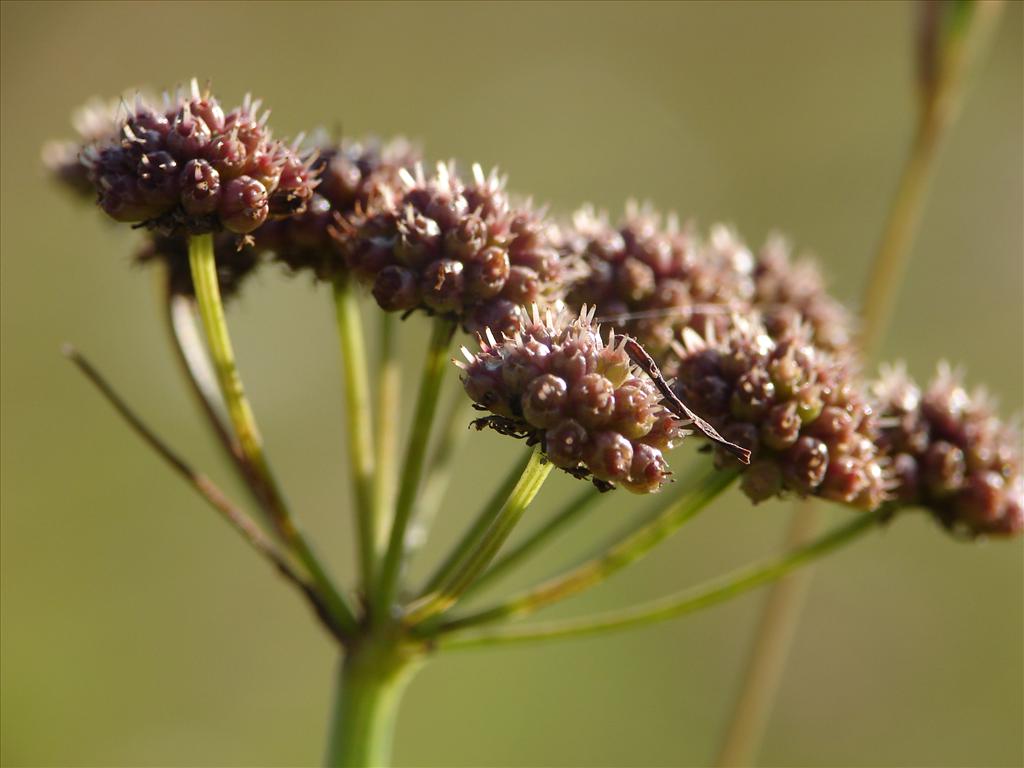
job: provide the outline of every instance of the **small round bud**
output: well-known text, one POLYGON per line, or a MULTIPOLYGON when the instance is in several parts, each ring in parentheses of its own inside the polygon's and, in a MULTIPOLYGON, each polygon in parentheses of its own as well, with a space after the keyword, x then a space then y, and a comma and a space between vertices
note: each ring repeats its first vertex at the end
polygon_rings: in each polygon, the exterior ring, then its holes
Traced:
POLYGON ((187 104, 179 112, 171 126, 166 138, 167 146, 178 158, 186 161, 198 156, 211 141, 211 131, 203 119, 193 114, 187 104))
POLYGON ((237 131, 217 136, 205 147, 204 155, 222 177, 229 180, 244 173, 248 160, 247 151, 244 144, 237 138, 237 131))
MULTIPOLYGON (((502 290, 509 277, 511 268, 507 252, 501 248, 493 247, 483 250, 475 260, 469 263, 467 270, 467 293, 477 299, 482 299, 497 296, 502 290)), ((510 301, 516 302, 510 297, 505 297, 510 301)))
POLYGON ((533 425, 539 428, 545 429, 553 427, 564 418, 566 406, 568 399, 568 386, 564 380, 551 374, 542 374, 530 382, 527 386, 522 401, 523 416, 533 425))
POLYGON ((615 388, 609 380, 599 374, 594 373, 586 375, 571 385, 570 398, 576 418, 591 428, 603 425, 610 419, 614 411, 615 403, 615 388))
POLYGON ((214 212, 217 208, 220 196, 221 188, 220 176, 216 169, 205 160, 191 160, 185 166, 180 176, 180 197, 182 206, 187 213, 193 216, 202 216, 214 212))
POLYGON ((794 446, 787 452, 783 466, 783 475, 789 485, 803 493, 811 493, 823 482, 829 465, 829 456, 828 449, 824 442, 814 437, 806 436, 800 438, 794 446))
POLYGON ((509 300, 520 305, 529 306, 536 302, 540 297, 541 283, 539 277, 535 271, 527 267, 517 265, 511 267, 504 287, 503 296, 509 300))
POLYGON ((511 391, 522 391, 535 379, 543 374, 548 367, 550 351, 549 347, 535 340, 529 340, 512 348, 504 358, 502 369, 502 377, 505 384, 511 391))
POLYGON ((825 478, 822 483, 821 492, 824 497, 847 504, 853 503, 869 485, 869 479, 866 475, 863 463, 853 456, 840 456, 829 461, 825 478))
POLYGON ((245 234, 258 228, 267 218, 269 211, 267 190, 260 182, 247 176, 241 176, 230 181, 224 186, 218 206, 218 212, 225 227, 234 233, 245 234))
POLYGON ((639 439, 651 432, 657 418, 655 410, 650 407, 651 399, 650 394, 637 382, 635 383, 624 383, 615 391, 615 405, 611 424, 629 439, 639 439))
POLYGON ((585 452, 587 466, 596 478, 610 482, 621 482, 627 480, 630 474, 633 457, 633 447, 629 440, 619 433, 612 431, 603 431, 595 433, 587 446, 585 452))
POLYGON ((626 480, 620 482, 623 487, 634 493, 650 493, 659 490, 671 474, 661 451, 656 448, 646 444, 634 444, 632 461, 629 476, 626 480))
POLYGON ((932 444, 924 456, 923 465, 923 479, 930 492, 940 497, 949 495, 960 489, 964 482, 966 467, 963 451, 959 447, 944 441, 939 441, 932 444))
POLYGON ((485 365, 475 365, 468 368, 463 379, 464 389, 473 401, 501 416, 510 417, 513 413, 508 405, 504 387, 501 382, 500 372, 490 369, 485 365))
POLYGON ((415 274, 409 270, 398 266, 392 265, 385 268, 378 273, 373 286, 372 292, 380 307, 386 311, 403 311, 411 309, 418 305, 420 299, 415 274))
POLYGON ((742 374, 734 390, 730 406, 734 417, 745 420, 755 420, 766 414, 772 403, 774 396, 774 386, 768 374, 764 370, 756 368, 742 374))
POLYGON ((545 433, 545 450, 551 461, 557 466, 568 469, 574 468, 580 464, 583 459, 583 453, 588 440, 588 433, 582 425, 571 419, 566 419, 545 433))
POLYGON ((178 190, 178 164, 168 152, 158 151, 142 155, 137 170, 139 188, 147 201, 156 207, 166 208, 172 206, 176 201, 178 190))
POLYGON ((616 274, 616 287, 620 295, 631 302, 638 302, 653 294, 656 289, 656 277, 653 269, 639 259, 630 257, 624 260, 619 267, 616 274))
POLYGON ((794 444, 800 435, 801 421, 797 413, 797 404, 791 401, 773 407, 761 425, 760 437, 763 443, 768 447, 774 450, 781 451, 794 444))
POLYGON ((441 313, 454 312, 461 309, 464 289, 464 265, 460 262, 449 260, 437 260, 426 267, 420 282, 421 293, 424 303, 433 310, 441 313))

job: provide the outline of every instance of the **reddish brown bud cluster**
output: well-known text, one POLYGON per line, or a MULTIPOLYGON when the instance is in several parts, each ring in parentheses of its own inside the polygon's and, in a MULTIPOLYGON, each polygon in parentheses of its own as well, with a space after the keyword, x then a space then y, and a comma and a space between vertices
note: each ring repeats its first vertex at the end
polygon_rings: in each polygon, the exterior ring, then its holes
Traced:
POLYGON ((1018 534, 1024 529, 1024 479, 1021 474, 1020 432, 998 419, 985 392, 967 393, 959 377, 946 366, 941 366, 936 377, 923 394, 902 367, 885 369, 874 390, 881 403, 882 434, 879 443, 892 457, 898 503, 904 506, 917 505, 927 508, 942 525, 951 530, 971 535, 1008 536, 1018 534))
POLYGON ((802 322, 812 329, 816 346, 836 351, 849 345, 849 318, 844 308, 827 294, 820 276, 811 261, 790 262, 787 244, 780 238, 772 238, 756 258, 732 230, 721 225, 714 226, 705 242, 690 228, 680 228, 676 219, 670 216, 663 226, 661 217, 649 209, 630 205, 618 227, 612 227, 604 215, 597 215, 588 207, 575 214, 572 227, 562 233, 561 252, 579 257, 587 267, 585 276, 571 288, 567 302, 575 308, 585 303, 597 306, 600 316, 641 341, 662 364, 669 364, 673 340, 677 341, 683 328, 727 330, 731 313, 760 310, 770 332, 778 337, 802 322))
POLYGON ((662 453, 684 434, 677 419, 665 410, 652 381, 634 367, 627 353, 612 335, 607 344, 601 339, 599 327, 592 325, 593 312, 582 311, 578 317, 547 311, 543 318, 535 305, 532 319, 511 337, 503 336, 499 343, 488 329, 476 355, 463 348, 467 363, 457 363, 463 370, 462 384, 479 409, 493 413, 477 422, 542 446, 546 455, 554 464, 581 478, 591 476, 600 489, 619 485, 639 494, 658 490, 671 474, 662 453))
POLYGON ((778 235, 772 235, 767 241, 757 256, 754 272, 755 290, 754 303, 761 312, 766 329, 775 337, 782 337, 802 323, 810 328, 815 345, 823 349, 840 352, 850 348, 853 321, 847 308, 829 294, 817 263, 807 256, 793 261, 789 241, 778 235))
POLYGON ((586 266, 585 277, 572 287, 567 300, 570 306, 597 305, 600 316, 613 323, 616 329, 636 337, 656 359, 663 360, 682 327, 691 326, 703 328, 707 321, 721 322, 727 319, 729 308, 741 308, 749 303, 753 290, 749 276, 754 260, 746 248, 733 248, 714 232, 710 246, 705 247, 690 228, 681 229, 673 216, 663 226, 659 215, 645 208, 629 205, 623 222, 612 228, 605 215, 596 215, 591 208, 583 208, 574 215, 572 228, 563 233, 562 252, 580 257, 586 266))
POLYGON ((362 143, 344 141, 340 143, 317 141, 318 158, 312 169, 321 181, 304 212, 283 220, 270 222, 258 231, 257 243, 260 248, 272 251, 276 259, 294 270, 311 270, 319 279, 328 279, 344 267, 344 262, 331 231, 337 224, 338 217, 348 220, 365 212, 372 198, 383 187, 395 188, 399 185, 398 169, 412 169, 420 159, 420 153, 406 141, 398 139, 385 143, 373 140, 362 143))
POLYGON ((550 240, 549 226, 528 208, 516 209, 511 206, 502 181, 494 174, 487 176, 475 165, 472 182, 464 183, 451 166, 440 164, 434 176, 428 179, 418 165, 414 173, 399 171, 401 184, 396 189, 381 188, 362 218, 341 221, 336 236, 350 268, 358 278, 372 286, 373 295, 383 310, 407 312, 418 309, 456 319, 470 332, 494 331, 512 333, 525 321, 522 307, 559 297, 563 266, 550 240))
MULTIPOLYGON (((724 334, 710 333, 706 339, 686 328, 682 345, 677 345, 676 389, 680 397, 718 429, 726 439, 752 450, 752 464, 743 471, 742 487, 755 503, 790 490, 801 495, 816 495, 866 509, 876 508, 886 497, 885 463, 874 443, 877 433, 874 411, 857 387, 847 364, 812 345, 809 332, 796 332, 777 340, 769 335, 761 324, 742 318, 734 318, 732 328, 724 334)), ((735 461, 726 454, 719 454, 721 462, 735 461)))
POLYGON ((189 93, 179 93, 175 99, 167 98, 163 110, 152 108, 139 99, 126 118, 115 124, 112 134, 85 147, 80 156, 105 212, 117 221, 142 223, 165 234, 196 234, 226 229, 237 234, 249 234, 270 217, 289 216, 304 209, 317 183, 309 161, 301 159, 293 148, 273 140, 265 125, 267 114, 259 116, 259 104, 247 97, 242 106, 226 114, 211 94, 201 91, 193 79, 189 93))

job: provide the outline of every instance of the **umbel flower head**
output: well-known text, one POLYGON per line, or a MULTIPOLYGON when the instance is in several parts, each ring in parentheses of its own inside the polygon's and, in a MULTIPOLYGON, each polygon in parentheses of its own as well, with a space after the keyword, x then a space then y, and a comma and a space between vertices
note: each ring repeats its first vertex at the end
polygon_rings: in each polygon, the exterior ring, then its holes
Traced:
MULTIPOLYGON (((757 319, 736 317, 727 333, 718 333, 712 328, 704 338, 691 329, 684 329, 682 344, 677 345, 678 362, 673 371, 677 393, 721 432, 723 437, 751 450, 753 457, 742 478, 742 489, 755 503, 788 491, 803 495, 816 495, 866 509, 874 509, 887 498, 886 462, 874 443, 877 433, 875 412, 853 378, 849 363, 813 346, 808 329, 798 328, 781 338, 773 338, 757 319)), ((721 461, 733 461, 720 451, 721 461)))
POLYGON ((964 388, 961 376, 944 364, 923 393, 902 366, 886 367, 873 389, 881 405, 881 446, 892 456, 897 500, 901 506, 923 506, 947 529, 970 536, 984 535, 1003 536, 1018 534, 1024 529, 1024 480, 1021 475, 1021 437, 1017 428, 998 419, 989 397, 982 391, 970 393, 964 388))
POLYGON ((247 96, 242 105, 226 114, 216 99, 193 79, 190 90, 180 92, 173 98, 166 96, 162 109, 150 106, 140 97, 124 118, 116 122, 110 134, 87 145, 80 154, 103 210, 117 221, 141 224, 166 234, 196 234, 223 230, 248 235, 270 217, 290 216, 304 209, 317 183, 311 168, 312 159, 302 159, 293 147, 273 140, 266 126, 267 113, 260 114, 260 103, 247 96))
POLYGON ((780 235, 772 234, 757 255, 754 268, 754 305, 760 312, 764 323, 770 334, 776 337, 784 336, 802 323, 810 329, 815 346, 833 352, 843 352, 849 349, 852 338, 853 319, 848 309, 828 293, 823 277, 816 261, 806 256, 793 260, 789 241, 780 235))
POLYGON ((733 230, 721 224, 713 226, 706 240, 699 237, 692 227, 680 227, 675 215, 663 218, 647 206, 628 205, 623 219, 613 227, 606 216, 586 207, 574 214, 573 225, 562 233, 561 246, 563 254, 577 256, 586 266, 585 276, 571 287, 567 300, 572 307, 590 304, 598 306, 599 315, 620 331, 635 336, 659 362, 667 365, 683 328, 690 327, 702 332, 710 325, 720 332, 728 328, 731 314, 759 310, 769 332, 778 337, 802 322, 812 331, 814 344, 828 350, 841 350, 849 344, 849 315, 841 304, 828 295, 815 264, 808 259, 791 262, 788 245, 781 237, 772 237, 758 255, 753 254, 733 230))
POLYGON ((514 209, 509 200, 504 181, 495 174, 485 175, 479 166, 473 166, 473 180, 463 183, 451 165, 438 164, 436 174, 428 178, 418 164, 413 172, 400 170, 398 187, 379 187, 364 216, 341 221, 336 236, 352 272, 371 286, 374 297, 383 310, 407 312, 419 309, 458 320, 470 332, 492 331, 512 333, 526 320, 521 307, 561 298, 564 268, 551 241, 549 224, 528 206, 514 209))
POLYGON ((344 268, 344 262, 331 231, 342 220, 347 221, 364 213, 373 195, 383 187, 395 188, 399 183, 398 170, 412 169, 420 159, 420 152, 405 140, 397 139, 384 143, 374 139, 363 142, 343 141, 339 143, 322 139, 314 143, 317 159, 311 169, 320 181, 304 212, 290 218, 270 222, 259 230, 257 244, 259 248, 272 250, 275 258, 295 271, 309 270, 320 279, 329 278, 344 268))
POLYGON ((548 310, 543 313, 534 305, 531 320, 511 336, 502 335, 499 342, 488 328, 476 354, 463 347, 466 362, 456 361, 463 370, 463 386, 478 408, 492 414, 477 421, 478 428, 490 427, 502 433, 526 439, 529 444, 540 444, 550 462, 578 477, 592 477, 598 488, 607 489, 617 485, 637 493, 657 491, 670 475, 663 453, 685 434, 679 421, 661 405, 661 397, 651 380, 634 366, 628 354, 612 333, 605 344, 598 326, 592 325, 593 311, 584 309, 578 316, 548 310))
POLYGON ((562 252, 580 258, 586 267, 583 279, 572 286, 567 299, 570 306, 597 305, 600 316, 613 323, 616 330, 634 336, 657 360, 665 357, 682 327, 727 321, 730 309, 741 309, 749 305, 754 289, 751 277, 753 257, 743 244, 729 240, 724 227, 713 229, 710 243, 702 243, 692 228, 681 228, 675 215, 665 219, 649 208, 630 203, 622 220, 613 227, 606 216, 587 206, 574 213, 572 226, 562 233, 562 252))

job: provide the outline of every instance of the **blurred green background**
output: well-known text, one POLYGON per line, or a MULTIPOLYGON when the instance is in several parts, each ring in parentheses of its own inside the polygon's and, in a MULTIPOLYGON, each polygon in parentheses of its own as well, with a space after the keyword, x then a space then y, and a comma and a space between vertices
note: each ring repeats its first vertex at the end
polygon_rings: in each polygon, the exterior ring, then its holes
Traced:
MULTIPOLYGON (((58 353, 64 339, 80 345, 170 441, 239 496, 175 370, 159 315, 155 275, 128 265, 135 234, 66 198, 46 180, 38 159, 43 140, 70 135, 69 113, 87 98, 136 86, 169 87, 195 74, 231 104, 251 89, 273 107, 276 132, 289 135, 318 124, 422 140, 430 156, 501 165, 513 186, 564 214, 585 200, 617 211, 628 196, 645 197, 701 222, 731 221, 755 246, 776 227, 819 253, 838 296, 857 298, 912 129, 912 6, 899 3, 683 4, 112 4, 4 2, 2 9, 2 762, 7 765, 299 765, 320 760, 336 662, 332 646, 288 588, 135 438, 58 353)), ((766 765, 1009 766, 1024 762, 1024 592, 1021 543, 959 544, 916 515, 826 562, 817 572, 761 758, 766 765)), ((674 623, 610 637, 441 657, 414 680, 400 714, 396 761, 415 766, 657 766, 706 764, 719 740, 763 592, 674 623)), ((1022 393, 1022 4, 1010 3, 943 157, 885 354, 904 357, 919 377, 947 356, 1017 411, 1022 393)), ((327 292, 268 269, 229 312, 244 373, 279 473, 307 526, 336 571, 349 576, 352 564, 336 346, 327 292)), ((638 566, 550 616, 610 607, 675 589, 776 548, 792 506, 778 503, 752 508, 735 493, 638 566)), ((473 434, 420 574, 470 515, 488 477, 500 475, 518 447, 494 434, 473 434)), ((519 579, 537 578, 586 551, 640 512, 644 503, 619 492, 519 579)), ((550 480, 530 518, 539 519, 576 486, 561 475, 550 480)), ((409 371, 418 365, 423 322, 403 326, 409 371)), ((673 461, 684 467, 693 445, 673 461)))

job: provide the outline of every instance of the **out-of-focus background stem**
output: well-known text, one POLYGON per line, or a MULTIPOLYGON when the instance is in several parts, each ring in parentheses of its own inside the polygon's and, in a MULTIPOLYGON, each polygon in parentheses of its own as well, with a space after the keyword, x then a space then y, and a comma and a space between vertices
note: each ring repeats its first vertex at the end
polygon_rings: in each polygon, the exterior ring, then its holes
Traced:
MULTIPOLYGON (((984 52, 1001 12, 1002 0, 918 0, 917 68, 920 103, 916 130, 871 267, 861 304, 861 347, 867 360, 873 362, 888 326, 903 283, 941 146, 957 118, 971 64, 984 52)), ((754 762, 786 664, 787 656, 814 572, 809 566, 774 584, 768 595, 757 627, 741 685, 716 762, 722 767, 745 766, 754 762)), ((796 547, 810 540, 819 530, 820 514, 816 501, 798 500, 785 536, 785 548, 796 547)))

